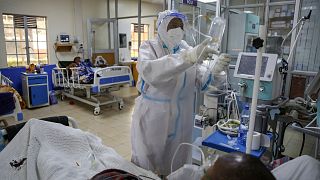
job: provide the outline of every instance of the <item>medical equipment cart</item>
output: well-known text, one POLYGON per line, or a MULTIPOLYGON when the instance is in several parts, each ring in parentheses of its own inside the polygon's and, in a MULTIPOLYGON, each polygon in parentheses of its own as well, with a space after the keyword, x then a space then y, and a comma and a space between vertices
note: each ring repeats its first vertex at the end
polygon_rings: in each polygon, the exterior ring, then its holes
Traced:
POLYGON ((28 108, 33 108, 38 107, 45 106, 49 105, 49 99, 48 78, 48 74, 46 73, 35 74, 33 73, 22 73, 22 81, 23 97, 26 103, 28 108))

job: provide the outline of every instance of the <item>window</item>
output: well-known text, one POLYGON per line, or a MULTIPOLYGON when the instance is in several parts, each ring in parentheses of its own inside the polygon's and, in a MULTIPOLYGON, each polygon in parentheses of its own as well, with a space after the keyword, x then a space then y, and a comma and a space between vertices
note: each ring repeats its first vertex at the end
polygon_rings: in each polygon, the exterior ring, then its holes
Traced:
POLYGON ((35 64, 48 64, 47 38, 46 21, 46 17, 40 17, 21 15, 3 14, 3 19, 5 38, 6 49, 7 65, 10 66, 24 66, 32 63, 35 64))
MULTIPOLYGON (((139 25, 137 24, 131 24, 131 40, 132 44, 131 51, 131 57, 138 57, 138 48, 139 50, 138 43, 138 31, 139 25)), ((145 24, 141 24, 140 29, 141 27, 141 43, 149 39, 149 25, 145 24)))

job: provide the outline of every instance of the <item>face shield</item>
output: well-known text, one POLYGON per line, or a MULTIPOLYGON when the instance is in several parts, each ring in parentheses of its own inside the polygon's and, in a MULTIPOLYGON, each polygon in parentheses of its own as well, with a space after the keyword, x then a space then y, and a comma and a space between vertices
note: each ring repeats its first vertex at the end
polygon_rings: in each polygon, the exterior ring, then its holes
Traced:
POLYGON ((168 48, 170 52, 174 52, 179 46, 185 34, 185 32, 188 28, 187 23, 188 25, 186 16, 182 14, 175 11, 171 11, 167 10, 166 11, 159 13, 158 18, 157 25, 158 31, 158 35, 160 39, 164 44, 164 47, 168 48))

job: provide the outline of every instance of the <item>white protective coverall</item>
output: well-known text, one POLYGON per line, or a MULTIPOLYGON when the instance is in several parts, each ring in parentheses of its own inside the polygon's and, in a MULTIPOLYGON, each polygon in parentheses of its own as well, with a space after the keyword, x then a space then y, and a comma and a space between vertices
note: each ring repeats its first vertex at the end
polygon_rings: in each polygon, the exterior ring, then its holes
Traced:
MULTIPOLYGON (((165 43, 171 39, 167 32, 167 28, 169 21, 176 17, 181 18, 185 23, 185 19, 178 14, 171 11, 166 11, 159 14, 158 23, 158 37, 153 40, 145 41, 140 47, 137 68, 139 75, 139 79, 137 87, 141 94, 135 101, 135 106, 132 118, 132 162, 145 169, 151 170, 161 175, 166 175, 170 174, 170 166, 173 155, 179 144, 183 142, 192 143, 192 138, 195 96, 195 88, 205 89, 212 80, 210 72, 208 77, 202 76, 206 70, 203 66, 194 65, 183 58, 183 52, 191 51, 193 48, 184 41, 179 40, 179 47, 170 47, 170 43, 165 43)), ((191 148, 181 148, 175 159, 173 171, 187 162, 191 160, 191 148)))

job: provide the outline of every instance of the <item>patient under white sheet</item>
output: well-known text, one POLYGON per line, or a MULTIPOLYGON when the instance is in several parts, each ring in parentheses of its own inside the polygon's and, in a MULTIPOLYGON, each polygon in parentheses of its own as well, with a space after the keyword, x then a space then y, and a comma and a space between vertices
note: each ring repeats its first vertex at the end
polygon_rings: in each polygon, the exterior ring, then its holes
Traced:
POLYGON ((1 179, 15 179, 13 180, 26 179, 35 180, 40 179, 44 179, 48 180, 53 179, 89 179, 98 173, 106 169, 120 169, 138 176, 141 175, 153 178, 158 179, 156 175, 149 171, 144 170, 127 161, 119 155, 111 148, 104 146, 99 138, 87 132, 58 124, 32 119, 31 118, 15 137, 0 154, 0 159, 1 179))
POLYGON ((319 180, 320 178, 320 162, 317 160, 307 155, 303 155, 285 163, 278 167, 273 170, 272 171, 273 175, 275 176, 277 180, 306 180, 304 179, 311 180, 319 180))

